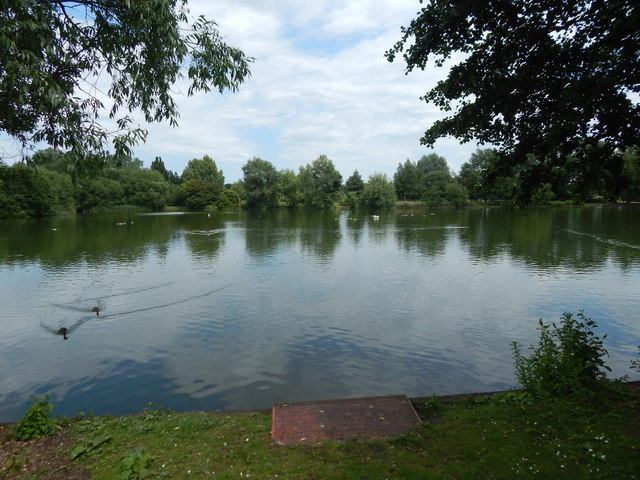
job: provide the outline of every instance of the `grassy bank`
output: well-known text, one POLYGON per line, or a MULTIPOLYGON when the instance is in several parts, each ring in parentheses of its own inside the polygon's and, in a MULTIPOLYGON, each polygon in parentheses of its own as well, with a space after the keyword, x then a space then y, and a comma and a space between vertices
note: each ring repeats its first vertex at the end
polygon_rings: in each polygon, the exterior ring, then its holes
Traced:
POLYGON ((640 478, 640 404, 637 391, 630 390, 625 396, 592 404, 567 400, 534 402, 529 395, 513 392, 444 402, 436 398, 413 401, 424 422, 407 435, 387 440, 355 439, 346 443, 329 442, 313 447, 284 447, 275 445, 270 438, 271 418, 269 414, 256 412, 228 414, 198 412, 179 414, 152 407, 133 417, 91 417, 59 421, 55 433, 36 440, 21 442, 8 437, 9 427, 4 428, 0 450, 0 478, 65 479, 207 478, 352 479, 368 478, 447 479, 488 478, 578 478, 583 479, 640 478))

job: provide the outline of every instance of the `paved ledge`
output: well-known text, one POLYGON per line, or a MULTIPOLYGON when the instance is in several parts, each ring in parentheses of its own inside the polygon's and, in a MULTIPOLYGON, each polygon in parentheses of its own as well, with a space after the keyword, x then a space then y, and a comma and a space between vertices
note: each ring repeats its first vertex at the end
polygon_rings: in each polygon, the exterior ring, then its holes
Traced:
POLYGON ((410 401, 404 394, 399 396, 376 397, 276 404, 272 406, 272 439, 279 445, 312 445, 328 440, 341 440, 361 436, 372 438, 384 438, 403 434, 421 421, 410 401))

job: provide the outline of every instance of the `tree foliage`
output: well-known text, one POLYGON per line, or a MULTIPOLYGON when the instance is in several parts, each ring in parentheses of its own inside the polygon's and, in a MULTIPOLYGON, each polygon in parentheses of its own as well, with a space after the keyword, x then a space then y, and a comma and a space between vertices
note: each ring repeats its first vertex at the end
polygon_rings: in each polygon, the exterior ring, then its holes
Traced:
POLYGON ((353 174, 349 177, 345 183, 344 188, 345 192, 354 192, 360 195, 364 189, 365 183, 362 178, 358 170, 355 170, 353 174))
POLYGON ((212 205, 218 201, 220 192, 216 193, 214 190, 213 185, 198 178, 192 178, 181 184, 180 188, 182 197, 186 206, 193 210, 199 211, 204 210, 207 206, 212 205))
POLYGON ((170 183, 174 185, 180 184, 181 180, 180 176, 174 172, 167 169, 161 157, 157 157, 151 162, 150 168, 157 171, 162 174, 165 180, 170 183))
POLYGON ((149 208, 155 211, 161 210, 168 204, 169 198, 169 185, 162 175, 162 174, 155 170, 131 167, 114 169, 107 172, 107 177, 113 179, 122 186, 124 199, 124 204, 141 206, 149 208))
POLYGON ((443 171, 450 175, 450 170, 445 158, 434 153, 428 155, 424 155, 416 162, 412 162, 408 159, 403 163, 399 163, 394 176, 394 185, 398 197, 404 200, 418 200, 422 198, 428 186, 426 178, 430 173, 438 171, 443 171))
POLYGON ((76 203, 77 209, 81 212, 89 212, 102 211, 116 206, 125 204, 124 190, 121 184, 115 180, 108 178, 99 177, 92 178, 83 183, 82 187, 77 190, 76 195, 76 203))
POLYGON ((418 174, 417 166, 415 162, 411 162, 408 158, 404 163, 399 163, 395 173, 394 174, 394 184, 396 192, 399 198, 403 200, 417 200, 420 198, 422 190, 420 183, 420 177, 418 174))
POLYGON ((422 199, 427 205, 434 206, 447 205, 447 200, 446 189, 448 185, 454 182, 454 180, 448 171, 436 170, 425 175, 424 180, 425 189, 422 195, 422 199))
POLYGON ((441 156, 433 153, 427 155, 423 155, 416 164, 416 167, 419 175, 424 177, 433 172, 439 171, 443 171, 450 174, 450 170, 447 162, 445 158, 441 156))
POLYGON ((319 208, 328 208, 336 201, 342 182, 342 176, 336 169, 332 161, 325 155, 321 155, 310 164, 300 168, 299 176, 301 192, 304 203, 308 206, 319 208))
MULTIPOLYGON (((546 182, 555 169, 570 166, 571 179, 589 188, 601 180, 604 172, 611 177, 611 186, 620 189, 619 179, 622 169, 622 154, 628 147, 640 145, 640 62, 640 4, 632 0, 579 0, 564 2, 541 0, 473 2, 464 1, 430 0, 403 31, 403 37, 386 55, 391 62, 402 52, 409 74, 414 68, 425 69, 431 59, 441 68, 447 60, 454 63, 447 77, 426 93, 423 99, 450 113, 447 117, 432 124, 421 139, 422 144, 431 145, 439 138, 451 135, 463 141, 476 140, 498 146, 499 167, 509 169, 520 165, 520 198, 526 202, 540 184, 546 182)), ((498 176, 505 174, 497 168, 492 173, 498 176)))
POLYGON ((171 95, 171 88, 184 77, 188 77, 188 94, 213 89, 235 91, 248 76, 251 60, 240 50, 225 44, 214 21, 199 16, 191 25, 186 0, 131 1, 127 0, 0 0, 0 129, 26 146, 43 141, 55 148, 69 149, 77 165, 87 168, 90 159, 100 159, 111 140, 117 157, 129 156, 133 145, 145 139, 146 134, 141 128, 133 128, 129 112, 140 111, 147 122, 167 121, 177 126, 178 108, 171 95), (113 128, 100 124, 97 118, 105 113, 116 122, 113 128), (108 105, 104 104, 100 89, 107 82, 108 105), (88 152, 99 153, 96 157, 87 156, 88 152))
POLYGON ((366 208, 373 209, 386 209, 393 208, 397 200, 396 194, 393 182, 389 180, 385 174, 375 173, 369 177, 368 181, 364 187, 361 198, 361 205, 366 208))
POLYGON ((353 206, 360 204, 363 191, 365 187, 365 183, 362 178, 358 170, 355 170, 351 176, 347 179, 343 187, 344 197, 342 201, 353 206))
POLYGON ((299 185, 299 179, 293 170, 285 169, 280 171, 278 177, 279 185, 279 189, 282 202, 291 208, 296 206, 299 202, 300 198, 299 185))
POLYGON ((218 169, 214 160, 206 154, 202 159, 190 159, 183 171, 181 177, 182 181, 186 181, 194 179, 200 180, 206 183, 213 184, 221 189, 224 184, 224 176, 222 171, 218 169))
POLYGON ((244 164, 242 170, 244 175, 243 179, 246 197, 246 203, 248 207, 264 207, 271 208, 277 206, 279 195, 279 189, 280 185, 278 172, 271 162, 255 157, 244 164))
POLYGON ((38 172, 21 164, 17 164, 11 167, 0 165, 0 216, 11 217, 34 216, 43 216, 53 213, 53 206, 56 201, 50 184, 45 177, 38 172))

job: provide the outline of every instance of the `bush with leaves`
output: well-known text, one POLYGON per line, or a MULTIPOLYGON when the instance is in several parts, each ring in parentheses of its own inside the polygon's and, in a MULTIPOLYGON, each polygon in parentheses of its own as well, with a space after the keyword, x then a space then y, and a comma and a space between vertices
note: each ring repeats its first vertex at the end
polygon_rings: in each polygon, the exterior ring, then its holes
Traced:
POLYGON ((50 417, 54 409, 53 405, 49 401, 48 396, 41 398, 30 396, 29 407, 27 411, 17 424, 14 435, 18 440, 27 440, 37 438, 52 433, 55 428, 55 421, 50 417))
POLYGON ((596 322, 586 317, 581 310, 577 315, 564 313, 558 326, 554 323, 546 324, 540 319, 538 329, 540 333, 539 347, 531 346, 532 354, 528 358, 522 354, 520 346, 516 341, 512 343, 517 380, 534 396, 562 396, 577 397, 591 394, 601 388, 605 374, 604 370, 610 371, 603 358, 609 355, 603 345, 603 340, 606 336, 599 337, 592 332, 597 326, 596 322))

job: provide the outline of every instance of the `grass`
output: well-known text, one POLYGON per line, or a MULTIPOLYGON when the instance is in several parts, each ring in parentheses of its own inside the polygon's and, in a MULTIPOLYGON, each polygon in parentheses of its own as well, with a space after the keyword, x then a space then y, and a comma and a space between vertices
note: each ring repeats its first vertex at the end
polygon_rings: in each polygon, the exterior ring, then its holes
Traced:
MULTIPOLYGON (((62 455, 70 467, 87 469, 94 479, 174 478, 345 479, 383 479, 552 478, 583 479, 640 478, 639 402, 637 396, 593 405, 566 400, 536 403, 527 395, 511 392, 485 397, 471 397, 461 401, 442 403, 435 399, 415 400, 415 405, 424 422, 406 435, 388 440, 354 439, 345 443, 329 442, 316 446, 283 447, 274 444, 270 439, 271 416, 264 413, 176 413, 152 407, 134 417, 90 417, 68 421, 62 432, 72 440, 50 455, 62 455)), ((52 478, 37 472, 26 478, 52 478)))

